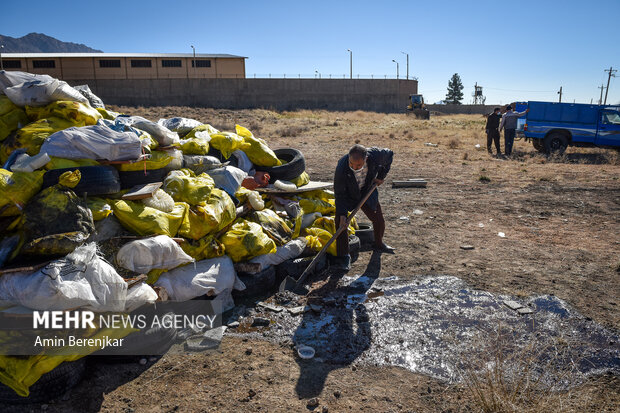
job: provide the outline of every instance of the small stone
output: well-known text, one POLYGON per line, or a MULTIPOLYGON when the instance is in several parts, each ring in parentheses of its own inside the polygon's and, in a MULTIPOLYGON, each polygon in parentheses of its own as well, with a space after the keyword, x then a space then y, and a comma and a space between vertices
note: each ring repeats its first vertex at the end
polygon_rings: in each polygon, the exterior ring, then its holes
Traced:
POLYGON ((322 410, 321 408, 322 413, 328 413, 329 411, 329 410, 328 406, 322 406, 322 410))
POLYGON ((264 302, 261 302, 257 303, 257 306, 264 308, 270 311, 272 311, 278 313, 283 311, 283 308, 279 306, 275 306, 264 302))
POLYGON ((271 354, 268 358, 268 361, 272 362, 275 361, 275 357, 272 355, 271 354))
POLYGON ((527 307, 523 307, 516 310, 518 314, 522 315, 531 314, 534 312, 531 308, 527 307))
POLYGON ((341 391, 337 390, 335 391, 333 392, 335 393, 333 393, 336 398, 340 398, 341 396, 341 391))
POLYGON ((303 314, 304 312, 309 310, 310 308, 310 306, 299 306, 297 307, 289 308, 288 311, 291 315, 296 316, 303 314))
POLYGON ((237 321, 236 321, 229 323, 227 326, 230 328, 235 328, 239 327, 240 323, 237 321))
POLYGON ((467 245, 461 245, 460 248, 464 250, 473 250, 475 247, 471 245, 465 244, 467 245))
POLYGON ((141 365, 145 365, 147 364, 147 360, 146 358, 142 358, 139 360, 139 364, 141 365))
POLYGON ((246 356, 247 355, 251 355, 253 351, 251 347, 249 349, 248 347, 245 351, 246 356))
POLYGON ((260 317, 255 317, 253 320, 251 327, 265 326, 269 326, 270 322, 270 320, 266 318, 260 317))
POLYGON ((320 313, 322 308, 320 305, 314 304, 310 304, 310 309, 315 312, 318 313, 320 313))
POLYGON ((248 392, 248 396, 251 398, 255 396, 256 396, 256 392, 252 389, 251 388, 248 392))
POLYGON ((317 397, 309 399, 307 403, 307 407, 312 409, 317 407, 319 405, 319 401, 317 397))
POLYGON ((523 307, 524 306, 515 301, 509 300, 505 300, 503 301, 504 305, 505 305, 512 310, 517 310, 523 307))

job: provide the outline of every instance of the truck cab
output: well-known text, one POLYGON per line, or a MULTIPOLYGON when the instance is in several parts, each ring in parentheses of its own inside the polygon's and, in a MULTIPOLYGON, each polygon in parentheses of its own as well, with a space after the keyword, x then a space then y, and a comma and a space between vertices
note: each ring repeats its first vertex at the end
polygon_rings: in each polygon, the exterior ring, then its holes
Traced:
POLYGON ((535 148, 541 152, 549 154, 553 152, 563 153, 568 146, 589 146, 608 147, 620 149, 620 106, 611 106, 531 101, 526 104, 530 110, 525 119, 522 133, 524 137, 531 139, 535 148))

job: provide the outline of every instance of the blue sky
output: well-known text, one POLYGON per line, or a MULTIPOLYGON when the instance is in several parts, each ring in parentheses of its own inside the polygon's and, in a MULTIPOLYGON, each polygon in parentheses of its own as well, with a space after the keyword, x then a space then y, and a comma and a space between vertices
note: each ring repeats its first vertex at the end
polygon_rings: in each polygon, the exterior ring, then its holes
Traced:
MULTIPOLYGON (((557 100, 559 87, 563 86, 563 101, 588 103, 599 98, 601 85, 607 82, 606 67, 620 68, 620 45, 618 35, 619 0, 608 0, 468 1, 363 1, 171 1, 30 1, 2 0, 0 19, 0 34, 18 38, 30 32, 44 33, 64 41, 80 43, 108 52, 190 52, 193 44, 198 53, 225 53, 246 56, 246 72, 248 76, 314 75, 316 70, 324 77, 349 75, 349 48, 353 51, 353 76, 395 76, 397 59, 401 77, 406 77, 406 57, 402 52, 409 53, 410 64, 409 73, 419 79, 419 90, 431 104, 444 98, 448 81, 453 73, 459 73, 465 86, 465 103, 470 102, 475 82, 483 86, 488 103, 504 103, 517 100, 557 100)), ((608 103, 620 103, 620 71, 609 87, 608 103)))

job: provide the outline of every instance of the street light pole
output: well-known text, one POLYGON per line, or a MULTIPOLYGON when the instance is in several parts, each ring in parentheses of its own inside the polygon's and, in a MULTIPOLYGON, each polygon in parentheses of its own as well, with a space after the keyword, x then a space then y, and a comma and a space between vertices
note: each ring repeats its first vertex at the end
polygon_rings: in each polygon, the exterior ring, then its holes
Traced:
POLYGON ((392 60, 395 64, 396 62, 397 70, 397 79, 399 79, 399 63, 395 60, 394 59, 392 60))
POLYGON ((192 63, 194 75, 196 78, 196 65, 195 52, 195 48, 192 44, 191 47, 193 50, 193 59, 192 63))
POLYGON ((406 55, 406 60, 407 64, 406 62, 407 74, 407 78, 406 78, 408 81, 409 73, 409 54, 405 52, 400 52, 406 55))
POLYGON ((2 50, 4 47, 4 45, 0 45, 0 70, 5 70, 3 69, 2 54, 2 50))
POLYGON ((349 49, 346 50, 350 53, 350 79, 352 79, 352 51, 349 49))

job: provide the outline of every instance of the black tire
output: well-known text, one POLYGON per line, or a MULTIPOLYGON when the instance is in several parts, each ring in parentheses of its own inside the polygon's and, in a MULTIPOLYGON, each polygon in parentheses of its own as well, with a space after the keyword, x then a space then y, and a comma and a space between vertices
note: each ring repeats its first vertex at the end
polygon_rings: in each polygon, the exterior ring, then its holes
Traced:
POLYGON ((539 152, 544 153, 545 151, 545 147, 543 141, 542 141, 539 139, 532 139, 532 143, 535 149, 539 152))
POLYGON ((354 263, 359 257, 359 253, 361 249, 361 243, 359 238, 355 235, 349 235, 349 253, 351 257, 351 263, 354 263))
POLYGON ((374 231, 372 223, 358 223, 359 229, 354 233, 359 239, 362 247, 370 246, 370 245, 374 244, 374 231))
POLYGON ((168 170, 164 168, 159 169, 135 171, 119 171, 120 185, 121 189, 128 189, 134 186, 157 182, 163 182, 164 179, 168 172, 168 170))
POLYGON ((558 132, 554 132, 547 136, 544 140, 544 144, 545 154, 550 155, 556 153, 562 155, 566 149, 568 145, 568 139, 566 135, 562 133, 558 132))
POLYGON ((246 289, 242 291, 234 290, 232 291, 233 298, 240 298, 251 297, 260 295, 271 292, 275 289, 276 281, 276 270, 273 265, 257 273, 253 274, 240 272, 237 274, 239 278, 245 285, 246 289))
POLYGON ((301 152, 292 148, 284 148, 282 149, 276 149, 274 152, 279 159, 286 162, 286 163, 280 166, 270 167, 255 166, 257 171, 265 172, 270 175, 270 184, 278 180, 285 180, 290 181, 300 176, 305 170, 305 158, 301 152))
MULTIPOLYGON (((315 255, 312 256, 292 259, 287 260, 276 266, 277 283, 281 283, 287 276, 297 280, 315 257, 315 255)), ((320 257, 310 275, 317 274, 321 272, 327 268, 327 257, 325 253, 324 255, 320 257)))
POLYGON ((81 196, 87 193, 87 195, 104 195, 118 193, 121 189, 121 185, 118 171, 110 166, 103 165, 99 166, 88 166, 73 168, 67 168, 50 170, 45 173, 43 177, 43 182, 42 189, 58 184, 59 176, 68 171, 80 170, 81 175, 81 179, 77 186, 73 190, 76 194, 81 196))
POLYGON ((75 386, 82 380, 85 370, 86 360, 84 357, 77 360, 68 362, 63 362, 50 372, 46 373, 36 382, 29 389, 30 393, 28 397, 23 397, 16 394, 14 390, 7 386, 0 383, 0 402, 15 404, 25 404, 46 402, 59 397, 75 386))

